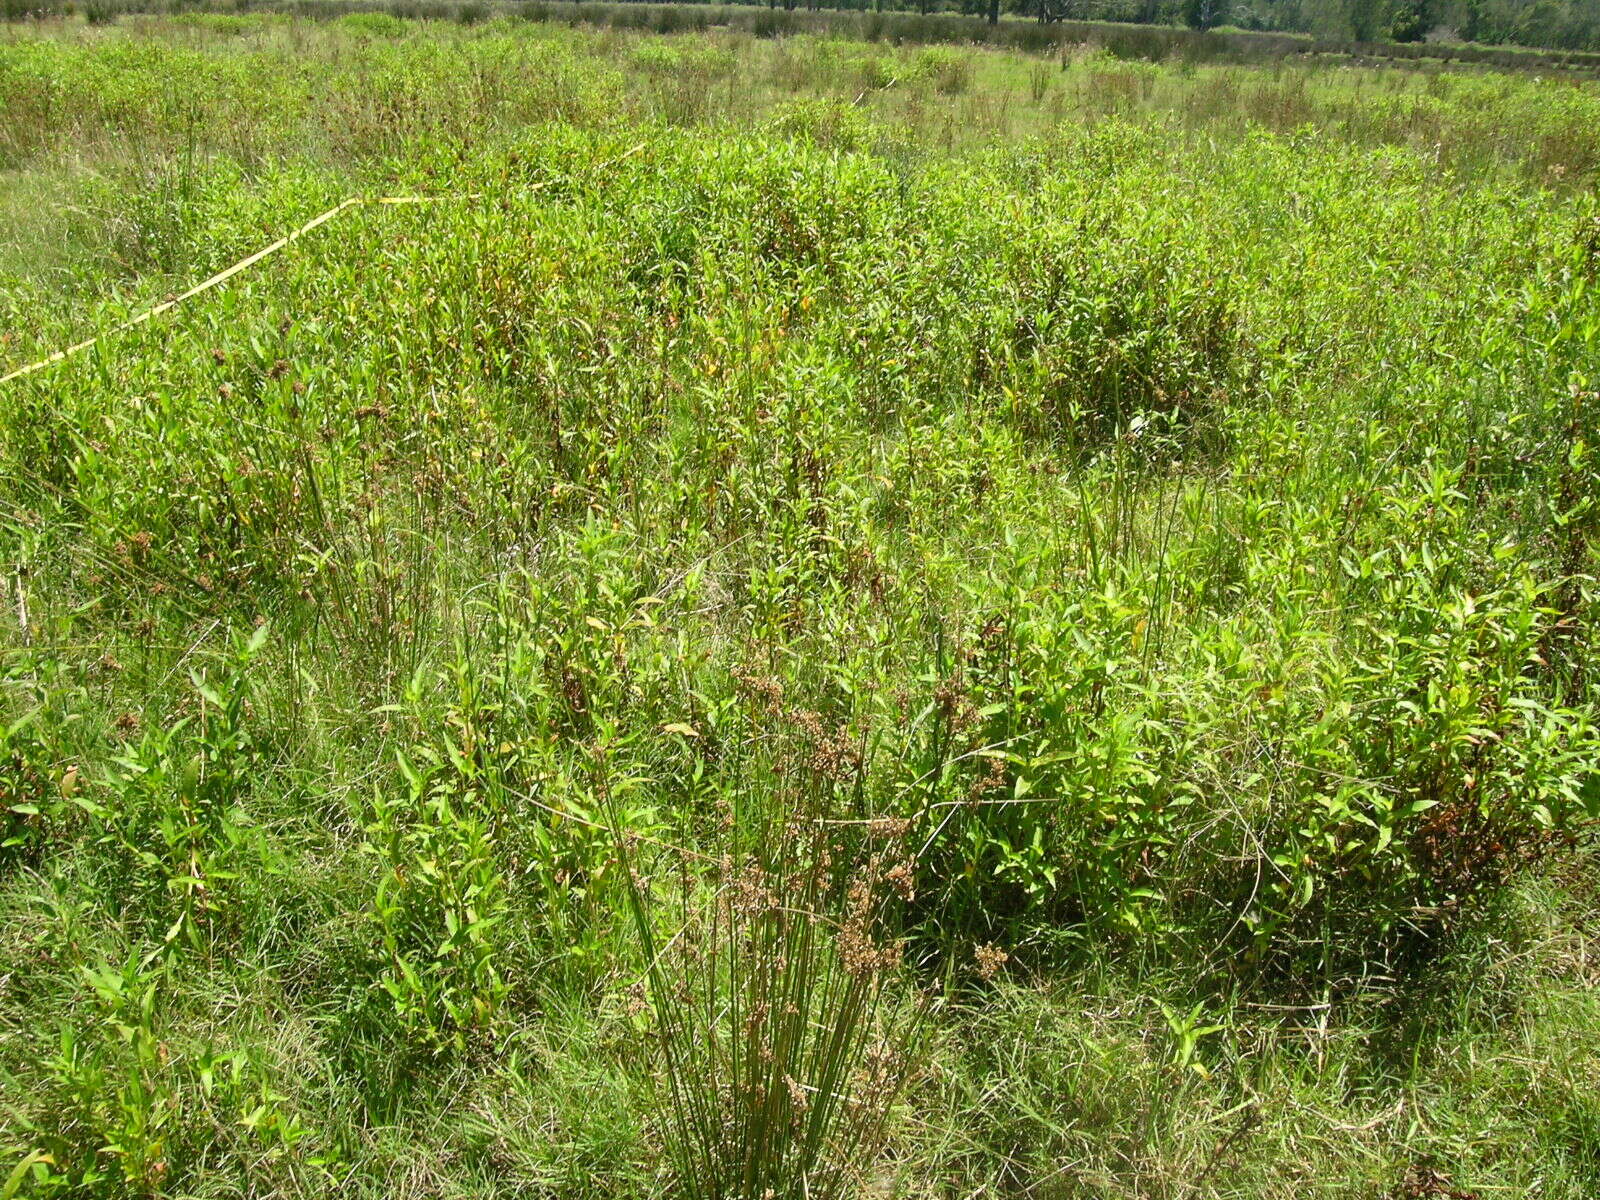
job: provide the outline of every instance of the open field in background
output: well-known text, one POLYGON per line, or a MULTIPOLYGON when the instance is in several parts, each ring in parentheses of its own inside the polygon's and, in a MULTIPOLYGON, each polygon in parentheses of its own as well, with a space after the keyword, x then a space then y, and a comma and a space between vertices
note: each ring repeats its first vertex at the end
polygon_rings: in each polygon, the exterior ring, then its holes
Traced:
POLYGON ((354 208, 222 287, 0 392, 0 1196, 555 1196, 1500 1197, 1585 1200, 1600 1191, 1595 535, 1600 415, 1600 87, 1579 79, 1328 66, 1124 62, 1099 49, 1044 54, 715 30, 674 35, 529 21, 416 22, 373 11, 330 19, 207 13, 0 27, 0 373, 111 326, 357 194, 436 196, 426 205, 354 208))
POLYGON ((764 38, 806 35, 888 43, 982 45, 1036 54, 1088 48, 1125 60, 1272 63, 1282 60, 1368 64, 1391 62, 1429 69, 1474 67, 1593 75, 1600 67, 1600 51, 1538 43, 1495 45, 1431 38, 1402 42, 1289 31, 1266 31, 1225 26, 1202 31, 1170 23, 1082 19, 1045 22, 1009 12, 994 25, 982 17, 949 12, 868 11, 863 8, 785 8, 756 4, 596 2, 592 0, 86 0, 3 0, 0 16, 15 21, 81 16, 92 24, 112 23, 121 17, 151 14, 235 16, 252 13, 274 13, 319 21, 375 11, 400 18, 474 25, 501 18, 664 34, 717 31, 749 34, 764 38))
MULTIPOLYGON (((1588 83, 1524 75, 1418 73, 1284 62, 1267 68, 1123 61, 1092 47, 1026 56, 965 47, 896 47, 833 39, 761 39, 733 31, 660 39, 636 32, 497 23, 491 27, 409 26, 374 12, 323 22, 208 14, 169 18, 125 17, 117 28, 61 24, 45 37, 20 26, 0 27, 7 51, 0 167, 29 169, 0 200, 31 233, 9 237, 7 270, 81 246, 97 287, 109 249, 92 238, 141 219, 141 204, 161 209, 168 224, 197 217, 199 206, 178 201, 174 187, 193 193, 206 171, 289 159, 354 181, 419 179, 427 157, 463 152, 547 119, 596 128, 656 119, 671 126, 752 126, 787 104, 790 121, 821 118, 821 140, 895 156, 968 150, 1116 117, 1232 140, 1257 127, 1286 136, 1309 133, 1366 149, 1392 147, 1415 152, 1462 176, 1520 174, 1524 182, 1581 190, 1592 185, 1600 157, 1600 92, 1588 83), (97 180, 112 189, 90 205, 133 194, 116 221, 94 221, 74 192, 59 211, 48 202, 51 188, 92 188, 97 180), (129 190, 116 173, 130 168, 146 178, 129 190)), ((189 279, 188 239, 176 230, 156 262, 136 263, 124 276, 159 271, 189 279)), ((64 302, 78 314, 77 297, 56 277, 30 304, 64 302)), ((235 240, 240 251, 252 247, 252 229, 235 240)), ((26 321, 46 343, 55 331, 26 321)), ((162 240, 152 229, 135 238, 162 240)))

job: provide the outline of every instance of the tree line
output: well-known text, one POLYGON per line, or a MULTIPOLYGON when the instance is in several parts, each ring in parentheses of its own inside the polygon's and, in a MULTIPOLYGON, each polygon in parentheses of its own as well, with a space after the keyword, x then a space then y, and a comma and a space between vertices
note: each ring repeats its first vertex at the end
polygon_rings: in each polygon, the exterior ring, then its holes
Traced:
POLYGON ((884 12, 957 13, 984 17, 996 23, 1003 17, 1036 19, 1042 22, 1093 21, 1185 26, 1196 29, 1235 28, 1250 31, 1304 34, 1364 42, 1455 42, 1533 47, 1573 51, 1600 50, 1600 0, 753 0, 775 8, 833 8, 884 12))

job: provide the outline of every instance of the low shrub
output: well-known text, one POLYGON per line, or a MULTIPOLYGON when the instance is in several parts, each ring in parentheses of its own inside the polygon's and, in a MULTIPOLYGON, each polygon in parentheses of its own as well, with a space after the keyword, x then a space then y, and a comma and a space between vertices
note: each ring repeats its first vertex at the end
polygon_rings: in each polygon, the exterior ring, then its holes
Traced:
POLYGON ((360 36, 376 38, 396 38, 405 36, 408 29, 406 22, 391 14, 380 12, 361 12, 349 14, 339 19, 341 26, 360 36))

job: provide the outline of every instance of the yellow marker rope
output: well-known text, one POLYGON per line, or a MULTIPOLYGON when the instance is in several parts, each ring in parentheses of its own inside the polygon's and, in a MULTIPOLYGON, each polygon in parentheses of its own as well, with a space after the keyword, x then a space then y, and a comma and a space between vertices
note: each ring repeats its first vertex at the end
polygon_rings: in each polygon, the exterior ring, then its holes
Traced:
POLYGON ((218 285, 277 251, 351 207, 362 204, 401 205, 424 203, 452 197, 430 196, 401 196, 374 198, 352 197, 321 214, 294 231, 173 298, 163 302, 98 335, 60 350, 43 359, 14 370, 0 378, 1 385, 54 364, 95 344, 104 337, 135 327, 218 285))
MULTIPOLYGON (((104 338, 137 326, 218 285, 298 239, 351 207, 364 204, 393 206, 419 204, 451 199, 473 200, 482 198, 482 193, 400 196, 370 198, 353 196, 321 214, 287 235, 173 298, 163 302, 91 338, 60 350, 41 360, 16 369, 0 377, 0 385, 48 367, 92 346, 104 338)), ((644 150, 644 144, 638 144, 611 161, 599 164, 597 170, 614 166, 644 150)), ((522 191, 536 191, 547 185, 540 183, 522 191)))

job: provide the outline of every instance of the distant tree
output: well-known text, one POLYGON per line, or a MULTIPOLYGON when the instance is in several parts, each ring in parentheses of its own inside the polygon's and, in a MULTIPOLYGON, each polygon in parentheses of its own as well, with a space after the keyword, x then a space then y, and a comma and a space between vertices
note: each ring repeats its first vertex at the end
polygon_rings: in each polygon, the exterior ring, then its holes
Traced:
POLYGON ((1350 0, 1347 15, 1350 36, 1357 42, 1373 42, 1379 37, 1380 7, 1383 0, 1350 0))
POLYGON ((1222 0, 1184 0, 1183 13, 1184 22, 1191 28, 1202 31, 1208 31, 1222 22, 1225 10, 1222 0))
POLYGON ((1402 43, 1420 42, 1424 39, 1431 25, 1431 21, 1426 0, 1407 0, 1396 9, 1388 34, 1394 41, 1402 43))
POLYGON ((1518 9, 1508 4, 1504 19, 1508 39, 1522 44, 1567 49, 1600 48, 1600 3, 1564 3, 1559 0, 1537 0, 1518 9))
POLYGON ((1083 18, 1084 14, 1081 0, 1032 0, 1033 11, 1041 23, 1052 23, 1083 18))

